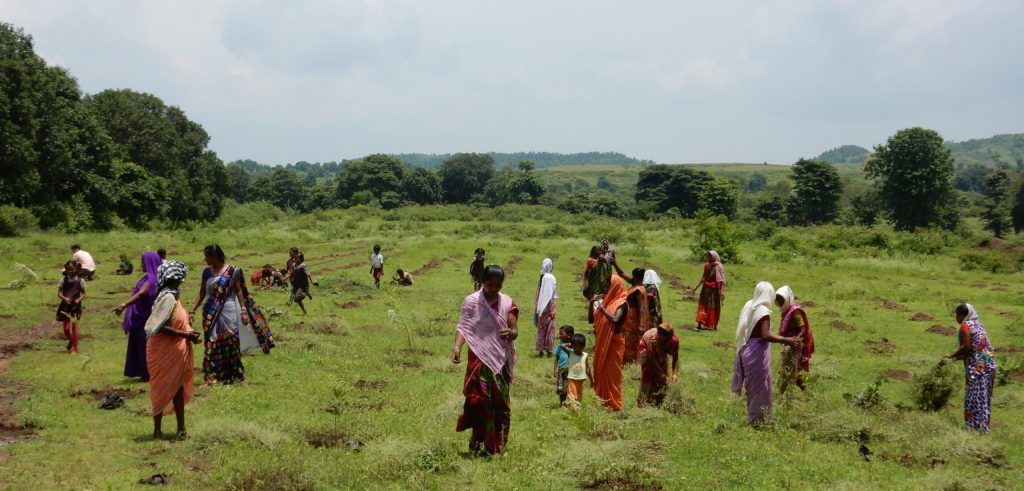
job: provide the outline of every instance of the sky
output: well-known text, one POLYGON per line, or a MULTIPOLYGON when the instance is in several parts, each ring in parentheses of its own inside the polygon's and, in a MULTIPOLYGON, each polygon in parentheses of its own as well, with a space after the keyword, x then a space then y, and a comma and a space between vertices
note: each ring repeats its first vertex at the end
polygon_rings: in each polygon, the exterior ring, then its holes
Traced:
POLYGON ((246 158, 269 164, 333 161, 376 153, 427 153, 544 151, 559 152, 613 151, 666 163, 713 162, 791 163, 843 144, 876 146, 900 129, 924 125, 955 141, 1024 131, 1024 2, 1017 0, 793 1, 532 1, 501 2, 485 0, 341 1, 177 0, 173 2, 125 0, 0 0, 0 20, 21 27, 34 38, 36 52, 50 63, 68 68, 86 93, 125 88, 150 93, 181 109, 211 135, 210 147, 226 162, 246 158))

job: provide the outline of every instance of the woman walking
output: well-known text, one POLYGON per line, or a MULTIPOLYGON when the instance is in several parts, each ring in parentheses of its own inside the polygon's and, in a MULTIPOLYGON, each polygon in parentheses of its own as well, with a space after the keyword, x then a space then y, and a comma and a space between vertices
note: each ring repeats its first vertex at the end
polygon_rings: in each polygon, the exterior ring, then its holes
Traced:
POLYGON ((186 311, 179 299, 179 288, 187 273, 186 265, 170 259, 160 265, 157 272, 158 295, 150 316, 144 326, 144 332, 148 339, 146 346, 146 358, 150 375, 150 395, 154 428, 153 439, 163 439, 161 424, 163 416, 175 413, 177 422, 177 438, 186 438, 184 407, 190 400, 193 390, 194 361, 192 344, 200 343, 200 333, 191 329, 186 311))
POLYGON ((162 262, 157 252, 145 252, 140 260, 142 271, 146 274, 138 280, 131 297, 113 310, 118 315, 124 313, 123 328, 128 337, 124 376, 129 377, 140 377, 142 381, 147 381, 149 377, 146 359, 146 348, 147 340, 144 327, 146 322, 150 315, 157 292, 157 271, 162 262))
POLYGON ((597 396, 604 401, 603 405, 615 411, 622 410, 622 377, 623 355, 625 348, 625 341, 622 328, 628 314, 628 306, 624 281, 619 275, 612 275, 607 293, 603 296, 603 302, 594 315, 594 323, 596 338, 593 356, 594 362, 594 389, 597 396))
POLYGON ((794 293, 788 285, 780 288, 776 293, 775 303, 780 308, 781 318, 779 334, 784 337, 792 337, 802 340, 801 348, 783 347, 782 358, 780 365, 780 394, 784 394, 791 382, 795 383, 803 392, 806 388, 802 374, 809 371, 809 361, 815 350, 814 340, 805 310, 798 304, 794 302, 794 293))
POLYGON ((724 275, 724 269, 717 251, 712 250, 707 252, 703 275, 698 285, 693 288, 692 292, 696 292, 697 288, 701 288, 696 319, 697 325, 694 329, 695 331, 706 330, 716 331, 721 313, 721 305, 725 298, 724 290, 726 282, 724 275))
POLYGON ((981 324, 977 313, 971 304, 965 303, 957 306, 955 310, 956 319, 961 325, 958 335, 958 349, 952 353, 945 355, 946 359, 963 359, 965 370, 965 383, 964 410, 965 428, 983 433, 989 432, 993 385, 998 366, 994 359, 994 349, 991 344, 984 326, 981 324))
POLYGON ((474 454, 499 454, 507 442, 510 424, 510 386, 514 379, 514 369, 517 359, 514 340, 518 337, 517 323, 519 310, 514 301, 501 291, 505 273, 499 265, 490 265, 483 269, 481 289, 465 298, 461 310, 451 361, 456 364, 461 363, 461 347, 468 343, 467 367, 462 390, 465 399, 463 411, 457 422, 456 432, 472 429, 468 450, 474 454))
POLYGON ((771 352, 769 343, 774 342, 799 347, 799 342, 794 338, 785 338, 772 333, 770 324, 771 306, 775 296, 775 290, 769 282, 761 282, 756 285, 753 298, 745 304, 740 314, 736 335, 737 354, 735 358, 732 391, 740 396, 745 388, 747 401, 747 423, 759 423, 770 424, 772 407, 771 352))
POLYGON ((663 322, 663 318, 660 297, 660 287, 662 280, 655 270, 647 269, 644 274, 643 282, 647 295, 649 322, 649 326, 659 326, 663 322))
POLYGON ((552 273, 553 263, 550 258, 545 258, 542 263, 541 275, 538 284, 535 305, 536 310, 535 319, 537 330, 537 336, 535 348, 539 356, 552 355, 556 323, 556 304, 557 294, 555 277, 552 273))

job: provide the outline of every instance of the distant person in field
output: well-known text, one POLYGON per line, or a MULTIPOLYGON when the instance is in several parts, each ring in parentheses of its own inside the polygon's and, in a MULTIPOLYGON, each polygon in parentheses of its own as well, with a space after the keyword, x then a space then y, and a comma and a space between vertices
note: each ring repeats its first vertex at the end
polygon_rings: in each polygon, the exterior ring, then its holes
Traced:
POLYGON ((553 375, 556 380, 556 393, 559 397, 560 401, 560 405, 564 407, 566 404, 569 364, 568 366, 569 354, 571 347, 571 339, 574 333, 574 328, 570 325, 563 325, 559 330, 559 341, 556 346, 554 352, 554 366, 553 375))
POLYGON ((771 307, 775 297, 775 290, 769 282, 759 282, 755 288, 753 298, 747 302, 742 309, 739 317, 735 343, 737 351, 734 364, 734 372, 731 390, 739 396, 745 390, 747 403, 747 422, 770 424, 772 420, 772 400, 771 355, 770 343, 774 342, 797 348, 801 347, 799 339, 779 336, 771 332, 771 307))
POLYGON ((78 354, 79 326, 82 314, 82 301, 86 295, 86 282, 78 276, 79 268, 78 263, 72 260, 65 262, 63 276, 59 284, 57 293, 60 301, 56 314, 56 320, 62 323, 64 335, 68 341, 66 349, 70 354, 78 354))
POLYGON ((538 356, 552 355, 555 334, 556 320, 556 302, 557 298, 556 279, 552 273, 553 267, 553 262, 549 257, 543 260, 535 298, 535 324, 537 328, 537 336, 535 346, 538 356))
POLYGON ((467 296, 462 305, 451 361, 457 364, 461 362, 461 349, 464 343, 469 345, 465 378, 461 386, 465 399, 463 411, 457 422, 456 431, 472 430, 468 449, 474 454, 500 454, 508 439, 511 418, 510 387, 514 380, 516 357, 515 339, 519 336, 517 325, 519 309, 513 300, 501 291, 504 279, 504 272, 500 266, 492 264, 486 267, 482 276, 483 284, 481 289, 467 296))
POLYGON ((121 254, 119 257, 120 262, 118 268, 115 272, 115 274, 120 275, 127 275, 131 274, 134 270, 133 264, 126 254, 121 254))
MULTIPOLYGON (((294 268, 295 259, 300 252, 298 248, 292 246, 289 250, 289 258, 286 264, 284 274, 286 277, 291 273, 293 266, 294 268)), ((290 293, 288 304, 294 302, 294 298, 295 292, 293 287, 290 293)))
POLYGON ((79 276, 85 280, 97 279, 94 276, 97 265, 91 254, 86 251, 82 250, 78 244, 73 244, 71 247, 72 255, 71 260, 72 260, 79 264, 79 276))
POLYGON ((567 382, 567 388, 569 404, 568 407, 575 409, 579 408, 582 400, 584 381, 589 380, 591 387, 594 387, 594 379, 592 375, 591 367, 588 354, 584 350, 586 343, 586 337, 582 334, 574 334, 571 339, 568 361, 567 382))
POLYGON ((663 321, 663 317, 660 298, 660 287, 662 280, 656 271, 649 269, 644 272, 643 283, 646 291, 647 297, 649 324, 652 326, 659 326, 663 321))
POLYGON ((245 383, 245 374, 240 355, 245 351, 261 347, 266 354, 274 347, 273 337, 261 313, 248 293, 241 268, 227 264, 224 251, 216 243, 203 248, 204 258, 208 266, 203 272, 198 298, 189 315, 194 318, 197 309, 202 305, 201 318, 204 340, 204 357, 203 362, 204 386, 216 383, 245 383))
POLYGON ((697 325, 693 331, 708 330, 717 331, 721 310, 722 303, 725 298, 724 292, 726 283, 724 273, 724 268, 718 253, 713 250, 707 252, 704 272, 699 283, 690 292, 696 292, 697 288, 701 288, 696 319, 697 325))
POLYGON ((312 279, 308 267, 305 263, 303 254, 299 253, 295 258, 293 266, 287 279, 290 279, 294 295, 293 297, 295 302, 299 307, 304 315, 308 314, 303 303, 304 299, 308 298, 313 299, 310 290, 310 286, 312 279))
POLYGON ((971 304, 966 303, 956 306, 955 317, 960 326, 958 334, 958 347, 955 351, 944 356, 944 359, 963 360, 965 371, 964 419, 966 429, 985 433, 989 431, 991 411, 991 400, 997 367, 994 357, 994 350, 986 330, 980 322, 977 312, 971 304))
POLYGON ((642 281, 645 272, 644 268, 635 268, 630 275, 625 275, 613 257, 612 264, 618 275, 629 282, 627 294, 628 314, 622 328, 625 343, 623 358, 623 363, 635 363, 637 359, 641 337, 648 329, 649 320, 648 316, 647 293, 642 281))
POLYGON ((593 291, 597 296, 603 294, 608 290, 612 269, 611 263, 606 259, 608 255, 603 253, 600 246, 593 246, 588 257, 583 275, 584 281, 584 286, 590 286, 593 291))
POLYGON ((412 286, 414 281, 412 274, 400 268, 396 270, 396 274, 391 280, 396 283, 400 286, 412 286))
POLYGON ((146 350, 146 359, 150 376, 150 396, 154 428, 153 439, 164 439, 161 426, 163 416, 175 413, 177 421, 177 435, 179 439, 186 438, 186 431, 184 407, 192 398, 194 371, 193 344, 198 344, 201 339, 200 333, 191 328, 187 312, 180 301, 180 286, 187 273, 187 266, 177 261, 165 261, 158 267, 157 276, 158 294, 151 313, 144 326, 144 331, 147 337, 146 350))
POLYGON ((622 371, 625 342, 623 328, 627 318, 629 309, 625 281, 619 275, 611 275, 608 292, 604 294, 601 305, 594 314, 596 337, 593 355, 594 359, 594 385, 596 396, 604 401, 603 405, 615 411, 623 409, 622 396, 622 371))
POLYGON ((146 361, 146 335, 144 327, 147 320, 151 313, 153 303, 157 293, 157 271, 162 262, 157 253, 153 252, 147 252, 142 254, 140 262, 142 271, 144 275, 138 280, 131 296, 112 310, 118 316, 125 314, 122 326, 127 338, 127 348, 125 361, 124 376, 129 377, 138 377, 145 381, 149 380, 149 374, 146 361))
POLYGON ((378 289, 380 286, 380 279, 384 273, 384 256, 380 254, 381 250, 381 246, 379 244, 373 246, 373 253, 370 258, 370 273, 374 279, 375 285, 378 289))
POLYGON ((482 248, 476 248, 474 252, 474 257, 469 269, 469 275, 471 276, 474 286, 474 291, 480 290, 482 283, 482 277, 485 266, 485 250, 482 248))
POLYGON ((648 405, 659 406, 663 403, 669 382, 676 382, 678 378, 678 358, 679 340, 670 324, 662 323, 644 333, 640 342, 639 355, 639 361, 641 368, 641 382, 639 394, 637 398, 637 407, 643 407, 648 405), (671 372, 668 358, 671 357, 671 372))
POLYGON ((259 282, 262 290, 277 286, 285 286, 287 283, 284 275, 281 271, 269 264, 265 264, 261 271, 259 282))
POLYGON ((802 391, 806 389, 803 374, 809 372, 809 362, 815 350, 814 340, 805 310, 798 304, 794 302, 795 297, 791 288, 787 285, 780 288, 776 293, 775 303, 780 309, 781 320, 779 334, 784 337, 791 337, 803 340, 800 348, 785 346, 782 352, 782 360, 780 364, 780 376, 779 391, 783 395, 791 382, 796 384, 802 391))
POLYGON ((156 252, 159 257, 160 257, 161 261, 166 261, 167 251, 163 248, 158 248, 156 252))

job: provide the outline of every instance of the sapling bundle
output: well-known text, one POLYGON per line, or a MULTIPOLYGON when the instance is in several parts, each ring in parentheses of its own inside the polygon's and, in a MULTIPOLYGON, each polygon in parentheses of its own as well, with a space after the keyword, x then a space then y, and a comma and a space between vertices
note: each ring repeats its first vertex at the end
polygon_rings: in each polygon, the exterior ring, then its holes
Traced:
POLYGON ((962 373, 943 361, 938 363, 926 372, 915 376, 913 384, 913 396, 915 405, 919 409, 927 411, 937 411, 943 408, 956 390, 958 382, 962 383, 962 373))
POLYGON ((39 281, 39 276, 30 268, 26 265, 19 263, 15 263, 13 270, 20 277, 14 280, 9 283, 8 287, 12 289, 22 289, 39 281))

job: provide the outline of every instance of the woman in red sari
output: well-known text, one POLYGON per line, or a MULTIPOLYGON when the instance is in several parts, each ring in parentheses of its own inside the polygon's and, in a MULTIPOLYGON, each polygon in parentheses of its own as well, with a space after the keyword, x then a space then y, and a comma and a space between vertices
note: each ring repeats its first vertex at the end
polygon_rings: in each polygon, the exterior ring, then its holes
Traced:
POLYGON ((604 401, 603 405, 615 411, 622 410, 622 370, 625 342, 622 327, 628 314, 627 294, 624 281, 619 275, 612 275, 608 290, 603 297, 603 304, 596 310, 594 323, 596 338, 593 356, 594 362, 594 389, 597 396, 604 401))
POLYGON ((462 344, 469 344, 466 373, 462 391, 465 397, 464 409, 458 420, 456 431, 472 430, 469 447, 472 454, 499 454, 507 442, 510 424, 510 406, 509 389, 514 377, 514 367, 517 359, 514 341, 518 335, 517 324, 519 309, 509 296, 500 292, 504 278, 504 272, 499 265, 489 265, 484 269, 481 289, 465 298, 456 332, 455 344, 451 357, 453 363, 460 363, 462 344))
POLYGON ((696 292, 697 288, 701 287, 696 319, 697 325, 694 329, 695 331, 706 330, 716 331, 721 312, 721 305, 725 298, 724 290, 725 284, 724 269, 717 251, 712 250, 707 252, 704 270, 700 283, 693 288, 692 292, 696 292))

